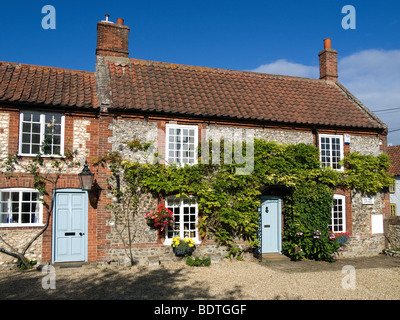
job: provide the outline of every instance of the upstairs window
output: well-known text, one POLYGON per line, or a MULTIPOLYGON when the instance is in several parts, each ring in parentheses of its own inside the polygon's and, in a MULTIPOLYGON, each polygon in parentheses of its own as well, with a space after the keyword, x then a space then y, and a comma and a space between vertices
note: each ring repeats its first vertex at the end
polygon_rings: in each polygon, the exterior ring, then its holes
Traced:
POLYGON ((42 205, 39 192, 33 189, 0 189, 0 226, 23 226, 42 225, 42 205))
POLYGON ((171 124, 166 124, 166 159, 168 164, 172 164, 183 165, 188 164, 190 165, 197 164, 198 131, 198 127, 196 126, 181 125, 171 124))
POLYGON ((319 136, 320 154, 320 160, 323 167, 331 167, 337 170, 341 170, 344 168, 338 163, 343 159, 344 155, 343 140, 343 136, 339 135, 330 135, 322 134, 319 136))
POLYGON ((29 112, 25 111, 20 113, 20 124, 19 147, 19 155, 34 156, 38 154, 47 155, 60 156, 64 154, 64 115, 60 114, 51 113, 29 112))

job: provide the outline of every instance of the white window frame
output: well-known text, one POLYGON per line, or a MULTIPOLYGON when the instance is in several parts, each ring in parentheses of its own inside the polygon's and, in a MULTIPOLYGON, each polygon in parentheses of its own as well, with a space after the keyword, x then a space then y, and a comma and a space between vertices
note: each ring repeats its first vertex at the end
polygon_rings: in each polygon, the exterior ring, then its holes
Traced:
MULTIPOLYGON (((165 207, 169 209, 174 212, 173 208, 179 208, 179 235, 172 235, 172 237, 168 237, 169 227, 166 228, 165 233, 165 238, 164 245, 171 245, 172 241, 172 238, 178 236, 182 239, 187 238, 192 238, 197 245, 201 243, 199 236, 198 223, 198 209, 197 198, 193 197, 186 198, 184 197, 179 198, 175 196, 170 196, 165 199, 165 207), (184 227, 185 222, 184 217, 185 216, 184 207, 195 208, 195 221, 193 222, 189 220, 187 223, 194 223, 195 227, 194 229, 185 230, 184 227), (185 205, 184 200, 189 200, 194 201, 194 204, 189 205, 185 205), (196 235, 195 237, 190 237, 190 231, 194 231, 196 235), (179 201, 179 206, 173 204, 174 201, 179 201), (186 236, 185 232, 189 233, 186 236), (167 202, 170 201, 170 203, 167 202)), ((176 221, 176 214, 174 213, 174 229, 176 221)), ((189 214, 185 214, 190 216, 190 208, 189 210, 189 214)))
POLYGON ((341 161, 344 157, 344 146, 343 135, 342 135, 319 134, 319 147, 320 161, 322 166, 325 167, 331 167, 335 169, 335 170, 342 171, 344 170, 343 165, 339 166, 341 167, 335 168, 333 166, 334 162, 332 160, 332 154, 329 155, 330 159, 329 163, 323 162, 322 159, 322 138, 325 138, 330 139, 330 152, 332 152, 332 143, 331 139, 336 138, 334 139, 339 139, 340 147, 340 157, 339 161, 341 161))
POLYGON ((198 163, 198 155, 197 157, 198 149, 198 126, 189 125, 167 124, 166 123, 165 146, 165 160, 167 164, 172 164, 169 160, 169 154, 170 148, 169 150, 170 138, 170 129, 181 129, 180 138, 181 136, 181 141, 180 141, 182 148, 180 154, 180 163, 175 163, 178 165, 183 166, 186 164, 190 165, 194 165, 198 163), (183 149, 184 143, 182 139, 183 137, 183 130, 194 130, 194 151, 193 163, 183 163, 183 149))
POLYGON ((333 203, 331 213, 331 224, 330 222, 331 231, 335 233, 339 233, 346 232, 346 197, 343 195, 334 194, 334 200, 341 200, 342 202, 342 206, 341 204, 342 209, 341 216, 342 223, 340 225, 342 228, 342 230, 336 230, 335 232, 335 226, 337 226, 340 224, 335 224, 335 203, 333 203))
POLYGON ((35 156, 38 154, 32 153, 22 153, 23 136, 23 132, 24 114, 34 114, 39 115, 40 119, 40 146, 41 147, 45 138, 45 129, 46 123, 45 121, 46 115, 57 115, 61 116, 61 123, 60 146, 60 154, 43 154, 40 148, 39 153, 44 157, 60 157, 64 156, 64 151, 65 129, 65 115, 60 113, 54 112, 43 112, 31 111, 20 111, 19 132, 19 139, 18 154, 22 156, 35 156))
MULTIPOLYGON (((39 226, 43 226, 43 204, 41 200, 42 196, 36 189, 30 188, 8 188, 4 189, 0 189, 0 209, 2 214, 1 200, 2 198, 2 193, 9 192, 15 193, 19 192, 18 209, 18 221, 20 222, 14 223, 9 222, 5 223, 0 223, 0 227, 5 227, 9 228, 16 227, 26 227, 39 226), (32 203, 32 201, 24 201, 22 196, 23 192, 33 192, 38 193, 38 200, 34 202, 36 202, 38 206, 38 221, 35 223, 21 223, 22 215, 22 203, 32 203)), ((12 196, 8 200, 8 214, 9 216, 13 214, 11 211, 12 209, 11 202, 12 204, 12 196)))

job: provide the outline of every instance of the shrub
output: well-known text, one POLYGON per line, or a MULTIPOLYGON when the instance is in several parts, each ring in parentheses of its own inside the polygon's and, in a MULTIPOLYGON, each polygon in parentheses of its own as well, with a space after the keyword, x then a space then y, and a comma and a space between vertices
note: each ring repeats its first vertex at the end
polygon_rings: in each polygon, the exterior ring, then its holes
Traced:
POLYGON ((188 256, 186 260, 186 264, 189 266, 210 266, 211 264, 211 258, 209 257, 202 257, 204 258, 196 257, 194 260, 192 257, 188 256))

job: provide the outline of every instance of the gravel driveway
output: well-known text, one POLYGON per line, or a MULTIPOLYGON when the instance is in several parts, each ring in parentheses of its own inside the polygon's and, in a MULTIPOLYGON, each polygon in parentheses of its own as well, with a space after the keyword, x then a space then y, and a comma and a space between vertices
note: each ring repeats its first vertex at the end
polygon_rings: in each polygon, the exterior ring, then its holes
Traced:
POLYGON ((105 267, 87 266, 76 268, 55 268, 55 289, 43 289, 42 284, 51 285, 50 275, 37 270, 24 271, 0 269, 0 299, 121 299, 191 299, 231 299, 261 300, 274 299, 316 299, 320 300, 343 299, 389 299, 400 300, 400 258, 383 256, 369 258, 341 259, 334 263, 307 261, 296 262, 286 261, 271 261, 267 262, 249 261, 223 261, 208 267, 190 267, 181 262, 163 264, 157 267, 136 266, 131 268, 110 266, 105 267))

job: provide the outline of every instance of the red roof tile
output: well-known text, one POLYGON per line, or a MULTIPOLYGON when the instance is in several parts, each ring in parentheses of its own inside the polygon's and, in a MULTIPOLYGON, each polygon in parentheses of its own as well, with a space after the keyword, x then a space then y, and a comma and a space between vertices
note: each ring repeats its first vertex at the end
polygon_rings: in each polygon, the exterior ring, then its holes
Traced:
POLYGON ((387 152, 390 158, 391 162, 392 165, 390 169, 390 173, 394 175, 400 175, 400 145, 396 145, 398 146, 389 146, 387 152))
POLYGON ((94 72, 72 70, 50 67, 37 66, 5 62, 0 62, 0 101, 4 101, 50 105, 66 107, 97 107, 97 99, 94 72))
POLYGON ((345 127, 368 128, 386 128, 386 126, 353 96, 338 83, 328 83, 322 80, 248 72, 188 66, 134 59, 129 59, 130 63, 118 63, 114 61, 106 61, 110 72, 110 83, 112 95, 112 107, 124 109, 151 111, 203 116, 267 121, 283 123, 312 124, 345 127))

